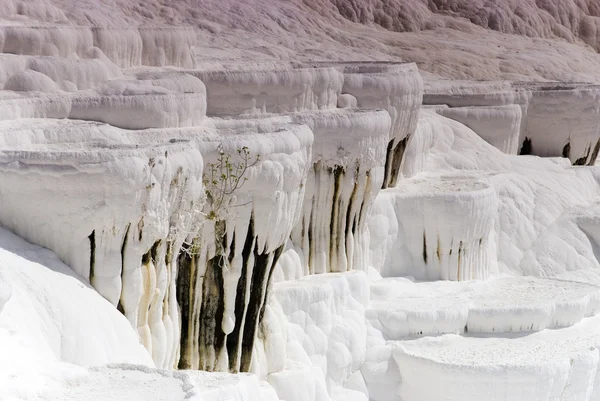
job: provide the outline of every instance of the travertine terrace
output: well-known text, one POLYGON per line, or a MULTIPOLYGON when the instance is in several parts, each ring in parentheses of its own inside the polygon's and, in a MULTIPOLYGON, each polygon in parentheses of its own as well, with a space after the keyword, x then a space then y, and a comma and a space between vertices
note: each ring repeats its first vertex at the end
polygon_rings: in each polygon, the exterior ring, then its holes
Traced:
POLYGON ((600 10, 593 2, 523 2, 515 9, 501 1, 475 9, 469 1, 440 2, 319 0, 304 2, 186 0, 165 2, 37 0, 0 2, 0 399, 85 401, 96 398, 154 400, 418 401, 427 400, 600 401, 599 349, 600 345, 600 175, 596 162, 600 148, 600 94, 596 32, 600 10))

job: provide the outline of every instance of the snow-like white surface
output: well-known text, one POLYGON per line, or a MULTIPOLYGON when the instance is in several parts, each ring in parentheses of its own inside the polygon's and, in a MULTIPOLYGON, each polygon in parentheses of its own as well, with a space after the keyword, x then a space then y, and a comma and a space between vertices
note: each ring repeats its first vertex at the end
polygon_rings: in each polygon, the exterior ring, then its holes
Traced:
MULTIPOLYGON (((1 256, 0 273, 2 277, 2 307, 0 311, 0 329, 10 342, 15 342, 28 347, 29 353, 81 365, 98 364, 113 362, 126 362, 153 365, 149 355, 138 342, 135 333, 124 318, 110 303, 98 296, 95 290, 87 285, 49 250, 30 244, 4 229, 0 229, 0 252, 1 256)), ((7 347, 3 353, 4 360, 19 359, 18 352, 7 347)))
POLYGON ((374 328, 378 328, 388 340, 398 340, 411 336, 423 336, 447 333, 492 333, 537 331, 545 329, 571 326, 585 317, 596 315, 600 310, 600 287, 576 282, 528 277, 512 277, 481 281, 470 281, 458 283, 444 281, 415 283, 404 278, 386 278, 373 283, 371 287, 371 303, 365 314, 374 328))
POLYGON ((396 188, 384 190, 376 201, 373 211, 375 217, 370 223, 373 240, 373 265, 384 276, 412 276, 422 280, 459 280, 486 279, 495 265, 495 246, 491 237, 497 215, 498 201, 494 189, 485 182, 469 175, 450 175, 442 176, 423 175, 404 181, 396 188))
POLYGON ((559 400, 563 401, 596 400, 600 383, 597 375, 598 363, 598 317, 586 319, 573 327, 561 330, 547 330, 527 336, 511 338, 479 337, 465 337, 454 335, 433 337, 393 344, 393 355, 403 382, 399 387, 399 395, 404 400, 420 400, 424 399, 453 400, 461 398, 499 400, 559 400), (434 377, 439 382, 439 386, 430 385, 434 377))
POLYGON ((206 401, 279 401, 272 388, 266 384, 260 382, 256 376, 249 374, 210 373, 195 371, 169 371, 154 369, 135 365, 114 364, 106 366, 91 368, 75 380, 65 383, 61 389, 43 395, 47 401, 62 400, 96 400, 100 399, 113 400, 131 399, 165 401, 181 400, 206 401))
POLYGON ((56 401, 61 400, 120 400, 125 399, 167 401, 177 400, 216 401, 278 401, 279 399, 273 388, 267 382, 260 382, 256 375, 248 374, 211 373, 196 371, 171 371, 155 369, 140 365, 124 364, 113 364, 88 368, 84 368, 64 363, 50 363, 46 361, 35 361, 42 364, 49 371, 33 374, 29 371, 18 372, 19 376, 13 375, 2 381, 1 396, 7 399, 56 401))
POLYGON ((0 228, 0 392, 0 398, 26 400, 86 400, 109 399, 169 400, 180 399, 225 401, 279 400, 274 389, 251 374, 230 375, 225 373, 175 372, 155 369, 149 354, 138 341, 137 335, 123 315, 119 312, 65 265, 49 250, 30 244, 13 234, 0 228), (108 364, 112 365, 87 368, 81 366, 108 364))
POLYGON ((522 115, 522 109, 519 105, 511 104, 512 105, 496 106, 465 107, 451 108, 441 108, 436 111, 444 116, 460 122, 470 128, 489 143, 505 153, 516 155, 521 148, 520 134, 522 115))
POLYGON ((359 369, 364 361, 366 349, 366 322, 364 316, 364 311, 369 299, 369 280, 364 272, 355 272, 326 274, 306 277, 298 280, 278 283, 273 288, 276 301, 287 319, 287 359, 286 368, 292 372, 272 373, 268 380, 276 389, 281 399, 302 400, 327 400, 327 389, 332 398, 366 400, 366 389, 359 369), (308 388, 301 386, 291 388, 297 377, 303 377, 311 383, 308 388))
POLYGON ((60 389, 64 381, 78 380, 85 375, 85 369, 74 365, 85 365, 128 362, 154 367, 151 357, 139 342, 135 332, 125 318, 92 288, 48 250, 27 242, 0 227, 0 369, 0 399, 32 399, 55 389, 60 389))

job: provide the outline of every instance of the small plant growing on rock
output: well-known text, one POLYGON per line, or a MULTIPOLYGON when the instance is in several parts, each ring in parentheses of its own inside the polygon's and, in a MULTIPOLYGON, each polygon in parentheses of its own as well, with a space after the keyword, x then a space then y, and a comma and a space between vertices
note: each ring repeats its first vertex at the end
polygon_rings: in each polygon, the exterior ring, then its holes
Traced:
POLYGON ((236 191, 244 185, 247 180, 246 173, 248 169, 256 164, 260 161, 260 155, 252 155, 247 147, 245 146, 237 150, 239 161, 233 160, 231 154, 225 153, 221 145, 218 150, 218 157, 216 163, 209 163, 205 175, 204 182, 208 205, 210 209, 206 216, 210 220, 221 220, 227 213, 228 209, 236 191))
POLYGON ((216 255, 224 255, 223 240, 226 234, 226 217, 229 212, 230 207, 242 205, 231 205, 232 201, 236 201, 234 193, 244 185, 247 180, 246 173, 248 169, 258 163, 260 159, 260 155, 252 156, 247 146, 237 150, 239 161, 234 161, 231 155, 224 152, 221 146, 218 150, 218 157, 216 163, 209 163, 208 166, 204 184, 209 210, 206 216, 208 220, 214 221, 214 230, 216 250, 216 255))
MULTIPOLYGON (((241 188, 248 179, 246 175, 249 168, 257 164, 260 160, 260 155, 252 155, 248 148, 244 146, 237 150, 237 155, 226 153, 221 145, 219 146, 217 160, 213 163, 208 163, 205 170, 203 180, 206 202, 204 212, 194 209, 192 215, 200 215, 204 217, 203 221, 195 227, 195 232, 189 234, 195 235, 206 222, 212 221, 214 225, 216 252, 219 255, 223 254, 222 241, 225 235, 225 221, 231 207, 243 206, 243 204, 232 204, 235 200, 235 192, 241 188)), ((181 250, 190 256, 197 255, 200 251, 200 243, 196 237, 190 242, 184 242, 181 250)))

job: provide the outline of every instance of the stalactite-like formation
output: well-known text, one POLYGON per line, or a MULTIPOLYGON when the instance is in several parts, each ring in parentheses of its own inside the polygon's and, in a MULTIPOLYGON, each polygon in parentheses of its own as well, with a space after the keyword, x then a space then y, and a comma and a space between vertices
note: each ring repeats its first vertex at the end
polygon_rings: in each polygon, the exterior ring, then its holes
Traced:
MULTIPOLYGON (((184 369, 199 369, 211 371, 247 372, 252 370, 254 343, 263 318, 271 276, 299 213, 297 208, 303 198, 311 137, 303 136, 309 128, 298 125, 288 132, 279 125, 279 137, 290 136, 300 141, 292 148, 282 142, 282 148, 273 148, 271 142, 255 143, 251 148, 252 154, 260 154, 260 162, 248 169, 245 185, 236 189, 235 198, 228 199, 223 208, 205 221, 189 245, 185 245, 178 257, 177 299, 181 310, 182 326, 178 367, 184 369), (280 163, 280 175, 274 177, 266 167, 279 163, 278 153, 283 151, 298 164, 280 163), (273 186, 281 195, 276 199, 264 191, 265 186, 273 186), (278 222, 276 227, 268 225, 269 220, 278 222)), ((222 144, 224 151, 231 155, 242 144, 248 143, 246 138, 232 137, 222 144)), ((217 155, 217 142, 208 142, 205 146, 208 162, 217 155)), ((220 129, 235 130, 240 121, 222 122, 220 129)), ((273 122, 256 120, 256 129, 264 129, 273 122)))
POLYGON ((308 174, 302 215, 292 234, 292 243, 303 252, 304 259, 304 275, 331 272, 343 272, 366 266, 365 218, 369 211, 371 203, 379 190, 383 179, 386 146, 390 124, 388 113, 382 110, 375 111, 348 110, 315 114, 297 114, 292 116, 294 121, 305 123, 311 127, 315 134, 315 150, 312 168, 308 174), (332 142, 340 145, 331 148, 332 142))
MULTIPOLYGON (((18 186, 22 172, 38 169, 48 175, 32 181, 53 195, 46 208, 53 221, 41 229, 15 223, 40 218, 36 202, 9 193, 3 200, 0 221, 28 239, 52 249, 128 319, 158 367, 223 371, 252 371, 255 363, 255 341, 260 332, 273 271, 289 245, 304 256, 297 267, 303 274, 346 271, 367 266, 368 233, 365 224, 372 202, 388 175, 398 176, 403 154, 420 101, 422 82, 413 65, 388 63, 339 64, 319 67, 216 71, 156 69, 123 75, 116 65, 104 58, 75 65, 69 61, 38 63, 34 73, 16 70, 11 82, 16 92, 0 101, 6 105, 0 119, 15 120, 10 132, 42 147, 48 145, 48 151, 8 157, 27 162, 2 171, 7 187, 18 186), (202 183, 204 168, 215 161, 220 149, 234 156, 245 146, 262 158, 247 171, 243 187, 227 200, 223 215, 210 216, 208 188, 202 183), (21 97, 19 84, 31 75, 53 72, 60 63, 62 72, 50 80, 61 87, 82 75, 81 71, 109 66, 102 78, 77 81, 65 97, 21 97), (57 144, 70 143, 79 138, 86 151, 60 156, 61 168, 73 174, 57 174, 47 166, 57 144), (22 122, 30 117, 53 117, 52 121, 22 122), (54 135, 36 135, 36 127, 54 135)), ((121 66, 139 62, 160 65, 179 56, 165 52, 165 59, 146 60, 145 48, 168 49, 179 36, 185 42, 187 31, 168 31, 163 41, 151 42, 155 31, 137 31, 122 45, 132 47, 134 60, 123 59, 116 49, 109 58, 121 66)), ((98 29, 88 38, 82 30, 82 44, 92 37, 101 50, 115 36, 98 29)), ((48 79, 40 81, 40 89, 53 87, 48 79)), ((189 66, 187 56, 183 53, 179 64, 189 66)))
POLYGON ((386 165, 382 188, 394 187, 398 180, 398 176, 402 162, 407 141, 415 130, 423 97, 423 82, 420 74, 415 64, 398 62, 375 62, 322 62, 312 63, 313 66, 334 66, 344 72, 344 84, 341 93, 352 95, 356 100, 356 105, 361 108, 384 109, 391 115, 391 125, 389 131, 389 143, 386 158, 386 165))
POLYGON ((371 176, 371 170, 363 171, 357 165, 352 171, 346 171, 343 166, 324 167, 323 162, 319 161, 314 164, 308 179, 305 211, 300 222, 294 231, 292 239, 303 248, 307 264, 307 274, 316 274, 328 272, 341 272, 351 270, 355 267, 362 266, 365 257, 362 238, 364 231, 365 214, 367 210, 365 204, 370 204, 378 188, 371 176))
MULTIPOLYGON (((212 371, 246 372, 250 370, 255 337, 264 313, 270 279, 277 261, 283 249, 283 244, 271 251, 260 249, 255 226, 255 220, 253 215, 250 219, 245 240, 236 247, 236 241, 225 237, 221 239, 223 245, 216 255, 210 256, 205 250, 211 248, 210 242, 219 238, 195 238, 195 244, 199 245, 199 253, 182 252, 179 257, 179 274, 177 288, 177 298, 180 306, 182 319, 181 355, 178 367, 184 369, 198 369, 212 371), (226 280, 235 258, 241 263, 241 272, 234 288, 226 288, 226 280), (226 297, 234 297, 234 312, 232 316, 226 316, 225 305, 226 297), (235 324, 225 332, 227 319, 233 319, 235 324)), ((213 225, 223 225, 223 232, 226 232, 225 221, 216 221, 213 225)))

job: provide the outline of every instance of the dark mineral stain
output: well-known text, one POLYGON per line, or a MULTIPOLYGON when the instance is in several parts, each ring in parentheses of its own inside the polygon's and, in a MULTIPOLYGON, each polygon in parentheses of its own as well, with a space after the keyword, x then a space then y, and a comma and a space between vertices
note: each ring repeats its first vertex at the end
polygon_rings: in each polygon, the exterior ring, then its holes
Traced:
POLYGON ((570 156, 571 146, 569 141, 563 148, 562 153, 562 157, 567 158, 571 157, 570 156))
POLYGON ((426 264, 427 264, 428 258, 427 252, 426 235, 425 230, 423 233, 423 259, 426 264))
POLYGON ((599 138, 595 145, 590 158, 587 164, 588 166, 592 166, 594 165, 600 151, 600 140, 599 138))
MULTIPOLYGON (((123 283, 123 279, 125 267, 125 255, 128 241, 128 237, 131 224, 128 224, 122 241, 121 252, 121 283, 123 283)), ((117 307, 118 310, 123 314, 125 314, 124 307, 123 308, 121 297, 120 298, 117 307)))
POLYGON ((519 154, 522 155, 531 155, 533 150, 532 146, 532 142, 530 138, 527 137, 526 136, 522 146, 519 154))
POLYGON ((90 244, 90 259, 89 266, 90 264, 89 275, 90 284, 95 275, 95 259, 96 247, 95 230, 93 230, 91 234, 88 237, 90 244))

